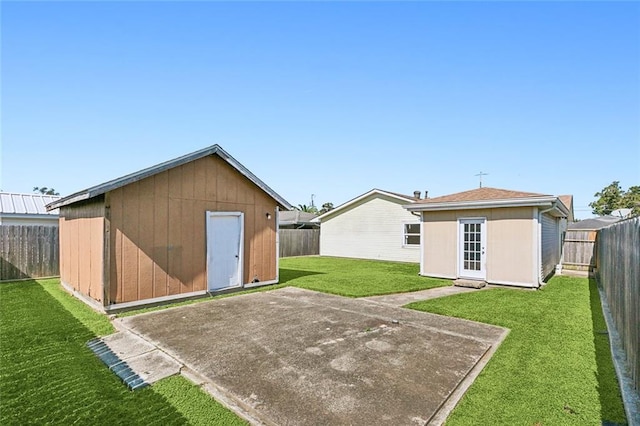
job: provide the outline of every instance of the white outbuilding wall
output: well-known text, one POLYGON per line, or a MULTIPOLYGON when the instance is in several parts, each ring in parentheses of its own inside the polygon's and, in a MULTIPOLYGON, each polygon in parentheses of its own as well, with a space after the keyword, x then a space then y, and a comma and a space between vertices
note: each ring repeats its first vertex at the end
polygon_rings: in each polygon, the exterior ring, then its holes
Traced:
POLYGON ((420 263, 420 244, 405 245, 405 224, 417 224, 419 229, 420 219, 402 207, 412 201, 373 191, 361 199, 321 216, 320 250, 320 256, 331 256, 420 263))

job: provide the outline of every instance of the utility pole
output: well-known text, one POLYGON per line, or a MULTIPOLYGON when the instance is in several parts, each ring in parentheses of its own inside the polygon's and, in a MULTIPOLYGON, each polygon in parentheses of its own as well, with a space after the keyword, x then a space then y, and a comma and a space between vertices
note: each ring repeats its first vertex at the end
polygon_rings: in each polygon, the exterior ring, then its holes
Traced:
POLYGON ((487 173, 483 173, 481 170, 480 173, 479 173, 474 176, 479 176, 479 188, 482 188, 482 176, 485 176, 489 174, 487 173))
POLYGON ((311 207, 315 207, 314 202, 314 200, 315 194, 311 194, 311 207))

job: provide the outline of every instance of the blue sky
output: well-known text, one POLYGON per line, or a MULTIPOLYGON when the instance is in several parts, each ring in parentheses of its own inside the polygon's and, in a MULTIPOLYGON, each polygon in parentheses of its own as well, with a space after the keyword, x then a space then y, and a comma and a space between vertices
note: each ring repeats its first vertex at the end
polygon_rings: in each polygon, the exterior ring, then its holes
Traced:
POLYGON ((577 217, 589 217, 593 194, 616 179, 625 187, 640 184, 640 4, 636 2, 241 2, 1 2, 1 187, 3 191, 30 192, 33 186, 54 187, 63 195, 217 143, 293 204, 308 204, 313 193, 317 205, 327 201, 339 204, 375 187, 408 194, 419 189, 435 196, 476 188, 480 171, 486 172, 485 186, 553 194, 574 194, 577 217))

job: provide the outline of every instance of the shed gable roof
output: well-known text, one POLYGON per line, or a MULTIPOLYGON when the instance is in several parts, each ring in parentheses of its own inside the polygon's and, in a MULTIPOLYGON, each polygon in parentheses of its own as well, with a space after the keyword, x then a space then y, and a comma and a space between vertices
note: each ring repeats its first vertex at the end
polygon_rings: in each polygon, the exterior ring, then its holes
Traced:
POLYGON ((432 203, 456 202, 475 201, 483 201, 500 200, 517 199, 533 197, 546 197, 551 196, 544 194, 509 190, 488 187, 484 187, 475 189, 452 194, 433 198, 427 198, 418 202, 427 204, 432 203))
POLYGON ((421 199, 411 196, 383 190, 375 188, 350 200, 323 214, 312 220, 312 222, 321 222, 323 218, 325 218, 339 214, 344 210, 364 199, 372 195, 380 195, 395 199, 400 203, 413 203, 421 199))
POLYGON ((522 207, 533 206, 541 208, 549 208, 551 214, 561 217, 567 217, 569 214, 569 210, 556 196, 536 193, 509 190, 496 188, 484 187, 443 196, 421 200, 404 206, 409 211, 461 210, 466 209, 512 207, 522 207))
POLYGON ((0 214, 31 215, 49 215, 54 216, 59 213, 56 211, 47 211, 46 206, 48 203, 52 203, 61 198, 58 196, 39 194, 14 193, 6 192, 0 192, 0 214))
POLYGON ((274 191, 244 166, 216 144, 200 150, 141 170, 92 187, 75 193, 48 204, 46 208, 50 210, 92 198, 113 190, 168 170, 210 155, 216 155, 223 160, 274 199, 283 207, 289 210, 293 207, 286 200, 274 191))

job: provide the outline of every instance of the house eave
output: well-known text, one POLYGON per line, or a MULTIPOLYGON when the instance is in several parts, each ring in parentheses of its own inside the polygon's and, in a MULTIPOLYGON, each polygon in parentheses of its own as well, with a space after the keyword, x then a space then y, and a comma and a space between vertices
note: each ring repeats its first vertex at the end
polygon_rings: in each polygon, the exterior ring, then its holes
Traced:
POLYGON ((0 213, 0 217, 6 219, 32 219, 45 220, 56 221, 59 219, 59 215, 56 213, 43 214, 29 213, 0 213))
MULTIPOLYGON (((403 207, 409 211, 416 212, 455 210, 463 210, 493 208, 520 207, 553 207, 555 202, 557 209, 562 212, 563 208, 558 205, 556 197, 540 197, 530 198, 495 200, 464 201, 459 202, 425 203, 419 203, 404 205, 403 207)), ((563 213, 566 214, 565 210, 563 213)))

